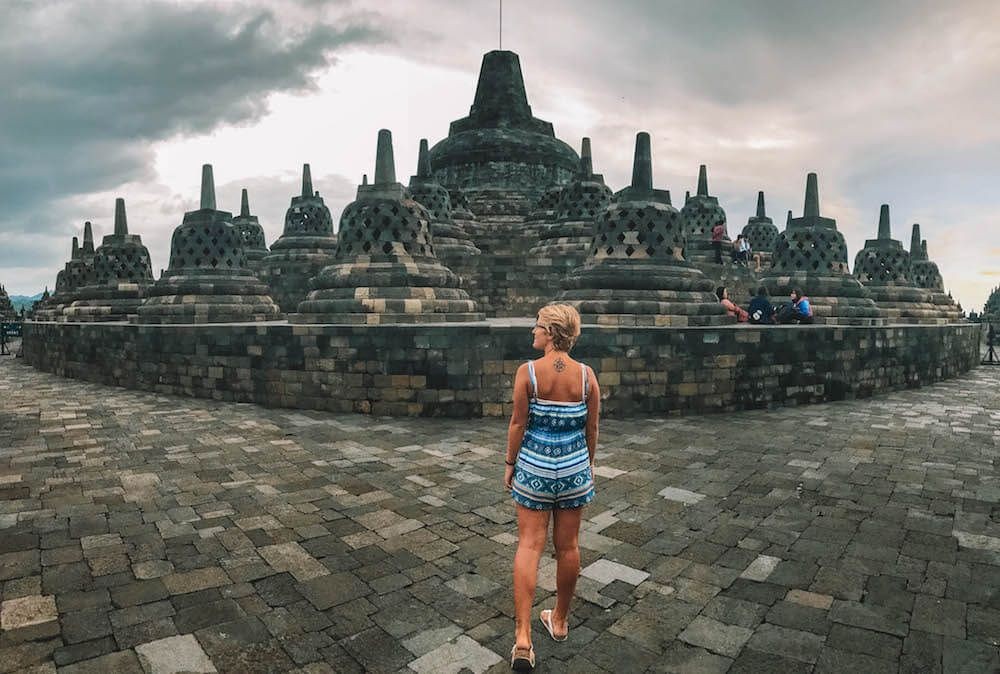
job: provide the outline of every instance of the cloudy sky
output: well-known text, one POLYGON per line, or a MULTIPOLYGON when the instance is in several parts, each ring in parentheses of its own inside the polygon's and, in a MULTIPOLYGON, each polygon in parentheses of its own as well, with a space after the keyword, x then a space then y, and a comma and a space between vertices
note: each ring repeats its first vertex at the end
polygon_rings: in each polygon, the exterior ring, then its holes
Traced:
MULTIPOLYGON (((111 231, 114 197, 126 198, 131 231, 141 234, 153 257, 154 273, 166 267, 170 234, 197 201, 201 163, 214 164, 220 207, 238 210, 239 189, 245 185, 271 243, 279 234, 289 198, 298 191, 302 163, 310 162, 315 182, 337 219, 364 173, 372 173, 377 129, 393 130, 398 177, 414 173, 419 138, 441 139, 450 121, 468 114, 482 53, 497 47, 497 0, 271 0, 260 2, 129 0, 2 0, 0 12, 0 280, 13 294, 32 294, 53 283, 84 220, 92 220, 98 237, 111 231)), ((910 224, 919 222, 948 287, 966 309, 979 309, 1000 278, 1000 6, 995 0, 815 0, 666 1, 506 0, 502 45, 519 53, 534 114, 553 122, 558 136, 577 148, 582 135, 593 138, 595 166, 615 190, 629 180, 634 132, 647 129, 653 136, 654 183, 679 195, 695 186, 698 164, 708 164, 710 189, 727 209, 731 233, 744 225, 760 188, 766 191, 769 213, 781 227, 788 209, 800 214, 806 172, 819 173, 822 212, 836 218, 853 254, 875 232, 880 203, 891 204, 894 236, 908 245, 910 224)))

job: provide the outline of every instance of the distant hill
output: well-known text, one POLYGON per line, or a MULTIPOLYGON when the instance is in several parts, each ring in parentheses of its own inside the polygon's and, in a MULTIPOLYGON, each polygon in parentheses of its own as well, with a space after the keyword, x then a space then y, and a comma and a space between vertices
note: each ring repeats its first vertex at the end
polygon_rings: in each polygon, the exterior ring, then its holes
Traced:
POLYGON ((13 306, 17 312, 21 311, 22 307, 29 311, 33 303, 41 299, 43 293, 40 292, 33 296, 11 295, 10 298, 13 306))

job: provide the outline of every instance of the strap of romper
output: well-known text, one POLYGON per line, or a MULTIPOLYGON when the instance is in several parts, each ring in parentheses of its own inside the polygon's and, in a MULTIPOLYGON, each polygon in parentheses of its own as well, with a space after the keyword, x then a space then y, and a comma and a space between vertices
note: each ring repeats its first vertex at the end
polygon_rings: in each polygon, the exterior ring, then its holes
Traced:
POLYGON ((587 381, 587 366, 581 362, 582 376, 582 389, 583 393, 581 402, 586 403, 587 399, 588 390, 587 381))
POLYGON ((530 384, 531 392, 530 398, 533 400, 537 399, 537 383, 535 371, 533 361, 527 361, 530 384))

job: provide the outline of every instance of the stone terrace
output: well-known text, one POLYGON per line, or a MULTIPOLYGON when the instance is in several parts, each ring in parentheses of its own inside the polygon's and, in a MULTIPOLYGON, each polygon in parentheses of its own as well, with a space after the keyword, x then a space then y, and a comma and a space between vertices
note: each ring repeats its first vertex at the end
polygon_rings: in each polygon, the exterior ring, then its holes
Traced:
MULTIPOLYGON (((334 671, 503 672, 513 637, 509 575, 516 534, 511 503, 500 485, 504 421, 399 420, 271 409, 141 393, 56 378, 4 357, 0 363, 0 672, 334 671)), ((598 501, 588 509, 582 540, 583 570, 568 643, 534 632, 542 672, 995 672, 1000 666, 1000 484, 993 464, 1000 451, 1000 371, 982 368, 946 383, 872 399, 722 416, 606 422, 598 462, 598 501)), ((540 573, 539 606, 552 604, 554 561, 546 555, 540 573)))

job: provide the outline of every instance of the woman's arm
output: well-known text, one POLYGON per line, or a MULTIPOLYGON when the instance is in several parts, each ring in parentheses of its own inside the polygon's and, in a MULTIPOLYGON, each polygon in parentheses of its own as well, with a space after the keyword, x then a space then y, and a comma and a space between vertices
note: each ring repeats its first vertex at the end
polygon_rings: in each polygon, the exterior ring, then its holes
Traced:
POLYGON ((509 424, 505 460, 506 466, 504 484, 510 490, 513 476, 513 465, 516 461, 523 439, 528 418, 529 380, 526 364, 522 364, 516 371, 513 388, 513 411, 509 424))
POLYGON ((588 366, 588 384, 587 401, 588 413, 585 431, 591 467, 593 467, 598 443, 600 406, 601 402, 600 390, 596 375, 592 369, 588 366))

